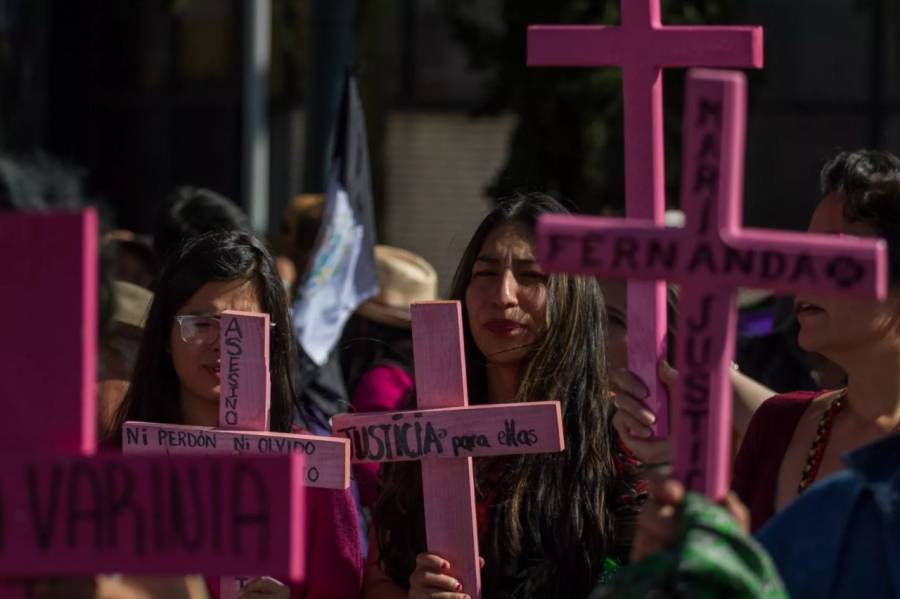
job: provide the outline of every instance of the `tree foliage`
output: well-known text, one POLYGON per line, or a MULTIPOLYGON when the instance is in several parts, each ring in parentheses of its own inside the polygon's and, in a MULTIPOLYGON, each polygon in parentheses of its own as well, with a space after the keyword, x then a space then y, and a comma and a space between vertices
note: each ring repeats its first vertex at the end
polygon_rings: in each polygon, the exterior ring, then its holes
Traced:
MULTIPOLYGON (((491 197, 498 198, 520 189, 541 189, 571 200, 581 209, 590 212, 619 211, 624 205, 624 159, 621 72, 613 68, 527 68, 526 63, 526 29, 530 24, 614 24, 619 22, 619 0, 501 0, 501 22, 499 27, 474 18, 468 9, 474 0, 447 2, 447 13, 456 34, 467 50, 472 68, 489 72, 489 80, 483 99, 474 112, 478 115, 512 112, 518 117, 504 165, 486 191, 491 197)), ((683 72, 669 70, 664 78, 668 197, 673 199, 680 165, 680 128, 683 87, 683 72)), ((727 0, 662 0, 663 20, 668 24, 728 23, 727 0)))

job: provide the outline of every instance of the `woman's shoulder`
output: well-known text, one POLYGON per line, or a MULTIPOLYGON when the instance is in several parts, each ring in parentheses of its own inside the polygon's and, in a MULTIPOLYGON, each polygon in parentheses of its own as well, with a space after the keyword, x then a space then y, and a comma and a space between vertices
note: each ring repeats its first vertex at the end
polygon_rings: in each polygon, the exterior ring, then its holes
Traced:
POLYGON ((833 392, 830 391, 796 391, 774 395, 763 402, 754 414, 753 420, 765 422, 776 421, 785 424, 785 418, 792 417, 799 419, 813 401, 833 392))
POLYGON ((760 450, 764 447, 774 448, 772 444, 776 440, 787 442, 793 434, 798 424, 816 399, 831 394, 831 391, 797 391, 775 395, 763 402, 753 415, 750 422, 742 445, 752 445, 762 437, 767 441, 761 445, 760 450))
POLYGON ((763 402, 753 415, 751 419, 737 455, 735 476, 736 480, 743 478, 741 474, 752 462, 760 466, 766 463, 772 465, 780 462, 798 425, 814 400, 830 392, 821 391, 800 391, 775 395, 763 402))

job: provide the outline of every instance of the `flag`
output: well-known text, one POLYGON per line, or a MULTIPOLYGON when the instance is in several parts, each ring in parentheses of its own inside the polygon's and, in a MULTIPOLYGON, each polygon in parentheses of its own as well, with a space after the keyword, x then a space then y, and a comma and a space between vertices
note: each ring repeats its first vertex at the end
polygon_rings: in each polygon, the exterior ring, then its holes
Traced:
POLYGON ((293 322, 294 332, 302 348, 317 365, 323 366, 339 338, 346 321, 361 303, 379 293, 374 261, 374 214, 365 120, 354 76, 348 74, 337 132, 335 150, 326 195, 323 219, 310 267, 294 301, 293 322))

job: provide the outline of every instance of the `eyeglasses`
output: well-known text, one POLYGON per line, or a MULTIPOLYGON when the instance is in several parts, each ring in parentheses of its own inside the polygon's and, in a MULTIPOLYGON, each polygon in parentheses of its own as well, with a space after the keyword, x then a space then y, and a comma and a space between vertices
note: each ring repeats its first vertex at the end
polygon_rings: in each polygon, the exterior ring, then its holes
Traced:
POLYGON ((185 343, 195 345, 210 344, 218 341, 220 332, 220 317, 212 315, 181 315, 174 317, 180 328, 180 334, 182 339, 185 343))
MULTIPOLYGON (((181 315, 174 317, 180 328, 180 335, 183 341, 188 344, 195 345, 210 344, 218 342, 220 333, 220 325, 221 317, 217 315, 181 315)), ((275 322, 270 322, 270 328, 275 328, 275 322)))

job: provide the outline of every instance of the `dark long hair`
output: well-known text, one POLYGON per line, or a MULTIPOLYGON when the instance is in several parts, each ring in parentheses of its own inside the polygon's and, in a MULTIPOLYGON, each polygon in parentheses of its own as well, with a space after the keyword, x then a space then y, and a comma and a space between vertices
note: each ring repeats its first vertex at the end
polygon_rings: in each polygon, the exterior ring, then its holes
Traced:
POLYGON ((290 432, 295 401, 293 380, 295 351, 284 291, 276 272, 272 257, 261 241, 251 234, 237 231, 215 231, 191 239, 170 256, 160 276, 147 320, 130 387, 116 416, 112 430, 120 437, 122 424, 129 420, 177 424, 182 417, 179 395, 179 382, 167 344, 176 313, 203 285, 211 281, 245 280, 253 282, 263 310, 275 324, 270 339, 271 409, 270 421, 272 431, 290 432))
MULTIPOLYGON (((547 332, 534 348, 517 391, 516 401, 560 400, 566 445, 563 453, 526 455, 478 462, 479 493, 489 501, 490 530, 481 530, 481 554, 486 558, 483 595, 487 598, 585 597, 597 580, 605 557, 624 552, 617 544, 614 500, 619 484, 613 457, 611 417, 605 348, 605 324, 602 294, 595 279, 554 273, 548 278, 547 332)), ((417 553, 425 550, 419 465, 397 463, 383 470, 383 490, 374 514, 382 566, 396 583, 406 586, 417 553)), ((506 223, 521 223, 533 231, 539 214, 568 212, 559 202, 544 194, 526 194, 501 202, 481 223, 464 252, 452 284, 451 298, 464 302, 475 260, 489 232, 506 223)), ((463 308, 469 396, 473 404, 486 402, 486 360, 475 345, 463 308)))

